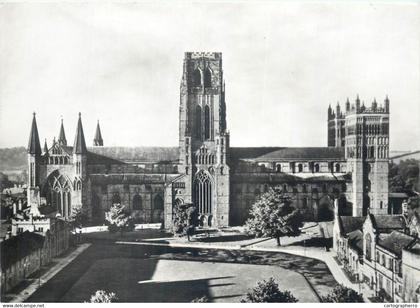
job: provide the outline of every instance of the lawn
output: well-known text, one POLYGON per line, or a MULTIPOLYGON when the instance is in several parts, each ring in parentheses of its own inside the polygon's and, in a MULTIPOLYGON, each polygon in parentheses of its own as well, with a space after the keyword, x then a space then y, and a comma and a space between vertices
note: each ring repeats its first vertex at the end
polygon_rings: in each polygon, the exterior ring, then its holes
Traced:
POLYGON ((257 281, 273 277, 277 280, 281 288, 290 290, 301 302, 318 302, 317 298, 302 275, 292 271, 269 265, 260 265, 204 262, 177 260, 139 259, 126 258, 109 258, 96 261, 64 295, 59 302, 82 302, 87 301, 92 293, 99 289, 115 292, 121 301, 126 302, 188 302, 197 297, 206 296, 213 302, 239 302, 250 288, 254 286, 257 281))

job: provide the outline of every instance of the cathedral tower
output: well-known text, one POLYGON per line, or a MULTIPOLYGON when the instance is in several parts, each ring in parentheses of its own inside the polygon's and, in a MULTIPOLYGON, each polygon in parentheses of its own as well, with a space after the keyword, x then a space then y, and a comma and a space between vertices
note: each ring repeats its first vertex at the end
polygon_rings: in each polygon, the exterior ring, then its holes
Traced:
POLYGON ((229 147, 229 135, 226 129, 226 116, 225 93, 222 66, 222 53, 195 52, 186 52, 184 62, 180 92, 179 157, 179 171, 187 177, 188 196, 184 200, 189 200, 196 205, 199 211, 201 222, 204 226, 227 226, 229 222, 229 168, 226 163, 229 147))
POLYGON ((388 192, 389 148, 389 100, 387 96, 384 102, 384 106, 379 107, 375 99, 369 108, 365 107, 364 103, 360 104, 359 96, 356 100, 356 105, 352 105, 346 113, 345 120, 346 133, 345 140, 345 156, 347 160, 347 170, 352 173, 352 185, 349 198, 353 205, 353 216, 365 216, 369 210, 372 214, 388 214, 388 192))

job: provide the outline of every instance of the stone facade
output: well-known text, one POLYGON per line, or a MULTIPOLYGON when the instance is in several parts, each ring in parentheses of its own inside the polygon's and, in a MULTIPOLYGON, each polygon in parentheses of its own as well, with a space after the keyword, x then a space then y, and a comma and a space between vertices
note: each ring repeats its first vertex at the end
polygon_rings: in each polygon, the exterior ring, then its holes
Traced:
POLYGON ((356 281, 365 283, 374 291, 374 295, 390 302, 418 302, 420 298, 420 281, 417 277, 420 269, 419 257, 420 253, 418 238, 412 236, 409 231, 411 222, 402 215, 376 215, 370 214, 365 217, 361 217, 341 216, 336 213, 334 222, 333 235, 334 249, 338 258, 349 275, 354 277, 356 281))
POLYGON ((361 106, 358 98, 352 107, 348 101, 345 114, 337 107, 336 114, 328 109, 329 147, 297 148, 236 148, 230 146, 230 137, 227 129, 225 91, 221 53, 186 52, 184 60, 180 91, 179 120, 179 147, 105 147, 98 122, 92 146, 87 148, 80 113, 73 146, 68 146, 62 121, 58 139, 41 149, 36 122, 34 114, 28 149, 28 195, 29 205, 48 206, 58 210, 64 218, 68 218, 74 208, 80 207, 96 222, 103 223, 104 213, 114 203, 121 203, 128 207, 139 222, 162 222, 167 229, 171 226, 174 205, 178 203, 194 203, 199 210, 201 225, 205 227, 220 227, 243 224, 247 217, 250 206, 269 186, 278 186, 291 197, 295 206, 301 209, 307 220, 333 220, 333 199, 339 199, 342 212, 360 216, 370 207, 372 213, 385 212, 387 207, 387 177, 389 100, 385 99, 385 107, 378 107, 375 101, 370 109, 361 106))
POLYGON ((7 292, 48 263, 55 257, 67 251, 69 247, 70 231, 67 223, 62 219, 43 217, 24 217, 18 214, 12 221, 12 237, 8 238, 1 242, 1 249, 2 253, 1 260, 1 280, 2 292, 7 292))

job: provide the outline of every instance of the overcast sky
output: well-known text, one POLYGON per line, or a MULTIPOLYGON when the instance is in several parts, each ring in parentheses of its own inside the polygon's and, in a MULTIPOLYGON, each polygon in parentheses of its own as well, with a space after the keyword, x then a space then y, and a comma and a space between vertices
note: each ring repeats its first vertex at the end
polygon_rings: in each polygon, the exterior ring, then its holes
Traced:
POLYGON ((178 142, 179 89, 184 51, 219 51, 223 53, 223 63, 226 86, 227 121, 232 146, 326 146, 327 132, 326 120, 328 104, 343 103, 348 96, 353 102, 358 92, 368 106, 375 97, 381 104, 388 93, 391 103, 391 150, 420 149, 420 13, 418 2, 395 3, 391 2, 352 3, 336 2, 242 2, 238 1, 198 2, 151 2, 88 3, 0 3, 0 147, 27 146, 32 113, 36 111, 41 141, 46 137, 50 145, 53 137, 58 135, 61 115, 64 121, 68 142, 73 143, 78 111, 82 112, 86 142, 91 146, 97 119, 100 120, 105 145, 133 146, 138 145, 175 146, 178 142))

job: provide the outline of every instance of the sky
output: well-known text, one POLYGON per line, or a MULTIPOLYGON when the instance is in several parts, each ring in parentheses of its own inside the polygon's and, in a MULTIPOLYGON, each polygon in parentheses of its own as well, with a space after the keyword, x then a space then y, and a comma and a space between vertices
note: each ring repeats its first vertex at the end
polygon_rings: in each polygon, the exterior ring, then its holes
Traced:
POLYGON ((99 119, 105 146, 176 146, 178 142, 179 91, 184 51, 217 51, 223 53, 223 67, 226 86, 227 124, 230 133, 232 146, 327 146, 327 109, 329 104, 344 103, 347 97, 353 102, 357 94, 369 106, 375 97, 380 104, 388 94, 391 102, 390 129, 391 150, 419 150, 420 143, 420 2, 362 2, 198 1, 88 2, 46 2, 42 3, 4 2, 0 4, 0 147, 27 146, 32 114, 36 112, 40 138, 49 144, 59 132, 60 119, 63 118, 68 143, 73 144, 78 115, 81 111, 87 145, 92 145, 96 124, 99 119))

